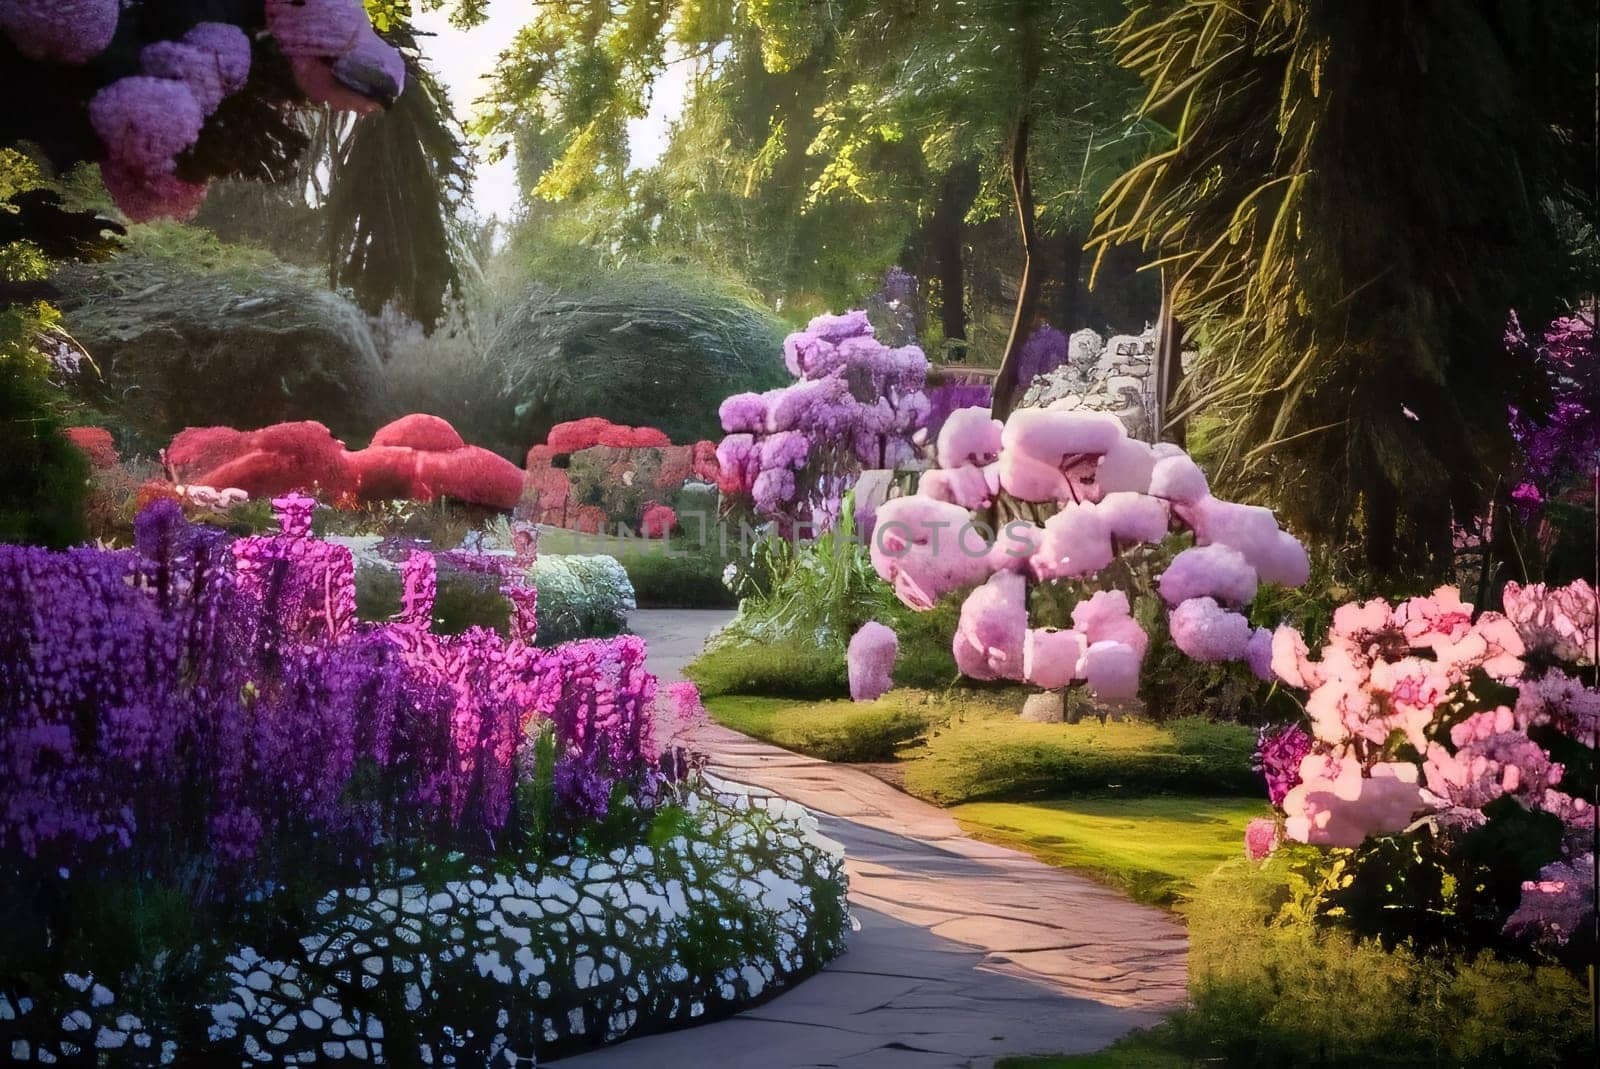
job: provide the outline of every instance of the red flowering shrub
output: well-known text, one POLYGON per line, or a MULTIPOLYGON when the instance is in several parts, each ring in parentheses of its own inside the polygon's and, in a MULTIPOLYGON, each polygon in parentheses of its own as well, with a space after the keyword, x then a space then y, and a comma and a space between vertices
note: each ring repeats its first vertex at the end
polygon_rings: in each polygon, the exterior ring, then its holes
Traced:
POLYGON ((402 446, 426 452, 445 452, 463 448, 466 444, 459 434, 448 421, 433 415, 415 413, 393 421, 378 430, 372 437, 370 446, 402 446))
MULTIPOLYGON (((658 502, 678 492, 691 479, 717 482, 718 472, 715 443, 703 441, 688 445, 672 445, 665 433, 654 428, 620 426, 597 416, 556 425, 545 443, 531 447, 527 456, 526 493, 538 522, 592 531, 610 520, 650 530, 648 509, 656 506, 672 517, 665 525, 669 532, 676 524, 676 514, 658 502), (571 504, 574 500, 584 502, 580 521, 571 504), (557 457, 571 457, 561 468, 554 467, 557 457), (607 520, 596 519, 596 511, 607 520)), ((659 526, 664 513, 658 513, 656 519, 659 526)))
POLYGON ((86 455, 92 465, 99 470, 116 466, 121 461, 109 432, 101 427, 68 427, 64 432, 66 438, 75 446, 86 455))
POLYGON ((550 467, 530 467, 526 476, 526 489, 533 511, 535 522, 561 527, 566 526, 567 515, 571 492, 571 485, 564 471, 550 467))
POLYGON ((334 494, 347 484, 344 446, 325 426, 315 420, 276 424, 259 430, 243 432, 224 427, 188 428, 174 438, 165 455, 177 479, 186 484, 243 489, 253 497, 273 496, 293 490, 318 488, 334 494))
POLYGON ((445 452, 419 452, 420 480, 436 496, 447 496, 459 500, 502 509, 514 509, 522 495, 524 476, 522 470, 491 451, 473 445, 445 452))
POLYGON ((330 500, 352 495, 360 501, 403 499, 429 500, 443 495, 468 503, 510 510, 522 496, 523 474, 514 464, 482 448, 465 445, 449 423, 435 416, 416 414, 401 418, 379 430, 368 449, 350 452, 320 422, 281 423, 244 433, 223 427, 191 428, 177 435, 167 452, 167 459, 180 481, 205 486, 242 488, 253 497, 274 496, 294 490, 318 490, 330 500))
POLYGON ((671 446, 670 438, 663 432, 650 427, 629 427, 613 423, 601 417, 590 417, 555 425, 547 436, 547 445, 557 454, 576 452, 599 445, 625 449, 671 446))
POLYGON ((346 466, 357 501, 408 499, 431 500, 433 495, 419 475, 419 452, 413 448, 395 445, 376 445, 346 455, 346 466))
POLYGON ((141 512, 149 505, 157 501, 164 500, 179 502, 181 498, 173 484, 157 479, 151 479, 141 484, 135 494, 135 512, 141 512))
POLYGON ((652 502, 645 507, 641 526, 642 531, 647 538, 668 538, 677 523, 677 515, 670 506, 652 502))
POLYGON ((692 469, 695 477, 707 483, 720 484, 720 467, 716 453, 716 443, 706 440, 695 442, 692 448, 691 459, 692 469))
POLYGON ((198 482, 197 477, 251 450, 248 441, 249 433, 222 426, 188 427, 174 437, 165 452, 166 461, 180 479, 190 482, 198 482))
POLYGON ((598 534, 603 532, 607 529, 608 519, 603 509, 592 505, 584 505, 577 509, 570 524, 571 528, 583 533, 598 534))

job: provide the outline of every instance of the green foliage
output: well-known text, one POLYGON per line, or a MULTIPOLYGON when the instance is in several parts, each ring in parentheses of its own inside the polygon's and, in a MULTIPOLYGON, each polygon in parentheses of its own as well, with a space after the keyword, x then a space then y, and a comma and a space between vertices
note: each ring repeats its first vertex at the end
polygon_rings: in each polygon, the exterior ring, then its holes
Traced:
POLYGON ((714 546, 701 546, 690 541, 674 544, 671 552, 650 552, 625 556, 622 561, 634 589, 637 605, 642 608, 728 608, 738 603, 723 581, 723 570, 728 564, 714 546))
POLYGON ((793 699, 743 696, 725 696, 707 700, 707 710, 716 722, 775 745, 824 760, 849 763, 890 761, 943 714, 923 696, 896 692, 872 702, 831 701, 797 706, 793 699))
POLYGON ((1093 798, 1035 803, 978 803, 956 806, 951 812, 964 829, 976 838, 1018 848, 1054 865, 1085 871, 1141 902, 1169 907, 1184 897, 1222 862, 1240 857, 1247 822, 1270 812, 1263 800, 1246 798, 1130 797, 1109 799, 1093 798))
POLYGON ((1191 1069, 1203 1063, 1170 1047, 1173 1042, 1171 1026, 1158 1026, 1154 1029, 1130 1034, 1104 1050, 1086 1054, 1040 1057, 1016 1057, 999 1059, 996 1069, 1191 1069))
MULTIPOLYGON (((437 590, 433 613, 433 629, 440 634, 457 635, 471 627, 486 627, 507 634, 510 618, 510 605, 500 590, 503 581, 499 576, 443 566, 438 569, 437 590)), ((359 618, 367 620, 385 620, 397 615, 401 609, 402 583, 398 569, 370 564, 358 567, 356 575, 357 612, 359 618)))
POLYGON ((678 443, 721 437, 717 409, 729 393, 771 388, 784 382, 779 323, 740 295, 689 270, 638 268, 545 284, 536 281, 513 309, 506 312, 488 347, 488 362, 503 374, 491 440, 524 450, 542 439, 555 423, 598 415, 620 424, 657 427, 678 443))
POLYGON ((83 514, 90 471, 86 458, 62 436, 64 399, 48 382, 43 359, 32 348, 33 331, 44 324, 42 317, 10 308, 0 310, 0 441, 0 542, 42 544, 58 548, 80 541, 87 533, 83 514))
POLYGON ((1554 1066, 1590 1064, 1595 1054, 1588 1032, 1588 996, 1582 980, 1564 968, 1508 961, 1484 952, 1475 956, 1423 953, 1404 945, 1388 949, 1377 942, 1322 928, 1292 909, 1301 858, 1281 851, 1259 868, 1241 860, 1226 865, 1204 884, 1188 907, 1192 1009, 1175 1021, 1178 1049, 1241 1066, 1554 1066))
POLYGON ((1448 568, 1452 516, 1477 516, 1512 452, 1504 413, 1524 391, 1502 351, 1509 310, 1542 310, 1566 286, 1567 249, 1554 214, 1582 210, 1591 199, 1592 78, 1583 50, 1555 43, 1588 38, 1583 12, 1560 2, 1503 3, 1347 5, 1275 0, 1253 5, 1140 0, 1115 35, 1122 62, 1149 86, 1143 114, 1173 127, 1178 141, 1125 174, 1103 199, 1097 238, 1106 246, 1132 242, 1163 263, 1173 286, 1174 313, 1202 348, 1186 384, 1186 408, 1214 417, 1219 491, 1276 506, 1299 530, 1331 545, 1362 529, 1370 562, 1384 571, 1407 562, 1436 574, 1448 568))
POLYGON ((111 240, 106 232, 119 229, 83 209, 84 168, 58 181, 38 161, 18 149, 0 146, 0 542, 34 543, 63 548, 86 537, 85 513, 90 471, 86 458, 61 435, 70 415, 67 400, 51 381, 52 366, 39 347, 69 340, 59 335, 60 316, 43 298, 51 295, 48 281, 59 260, 66 257, 99 258, 111 251, 111 240))
POLYGON ((83 385, 82 393, 108 415, 123 445, 150 455, 186 426, 226 425, 249 429, 280 421, 314 419, 325 423, 338 435, 357 438, 370 433, 390 414, 384 372, 365 315, 308 272, 286 266, 264 251, 220 242, 202 230, 164 224, 131 228, 126 252, 104 264, 66 266, 58 274, 65 327, 94 354, 104 374, 103 383, 83 385))
POLYGON ((390 38, 406 47, 406 86, 398 101, 385 111, 352 123, 325 116, 322 121, 329 126, 322 141, 329 173, 326 201, 323 206, 326 256, 333 287, 350 286, 364 310, 375 315, 389 304, 430 329, 444 317, 447 297, 462 297, 463 266, 470 260, 460 215, 470 194, 472 164, 464 133, 452 114, 450 100, 439 80, 421 61, 410 26, 400 23, 390 33, 390 38))
POLYGON ((815 644, 797 636, 771 642, 720 643, 707 651, 684 671, 706 697, 735 694, 793 698, 830 698, 849 694, 843 652, 819 649, 815 644))
POLYGON ((1155 794, 1216 795, 1258 795, 1261 789, 1259 776, 1249 767, 1255 744, 1254 732, 1239 726, 1183 719, 1160 726, 1138 722, 1042 724, 1021 721, 1011 709, 959 713, 946 725, 931 731, 924 750, 906 768, 906 790, 944 806, 977 801, 1025 800, 1080 795, 1131 797, 1155 794))
POLYGON ((540 645, 552 645, 571 640, 614 636, 626 631, 628 614, 635 608, 634 592, 624 569, 615 558, 601 555, 541 555, 531 570, 531 578, 539 592, 538 615, 540 645))

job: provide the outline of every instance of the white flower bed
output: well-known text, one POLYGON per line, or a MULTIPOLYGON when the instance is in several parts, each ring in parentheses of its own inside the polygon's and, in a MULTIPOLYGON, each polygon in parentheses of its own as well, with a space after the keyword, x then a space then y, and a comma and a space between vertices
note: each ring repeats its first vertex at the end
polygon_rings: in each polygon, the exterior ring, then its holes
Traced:
MULTIPOLYGON (((615 850, 604 857, 558 857, 538 869, 507 867, 430 888, 419 880, 333 892, 323 899, 295 954, 241 948, 228 957, 211 1005, 198 1004, 207 1035, 202 1056, 208 1065, 416 1064, 446 1066, 530 1066, 537 1053, 560 1054, 736 1012, 810 974, 842 950, 846 925, 842 847, 819 833, 816 820, 801 807, 713 780, 684 803, 705 836, 615 850)), ((99 1054, 107 1066, 166 1065, 180 1060, 180 1029, 149 1027, 91 977, 68 976, 66 989, 74 994, 53 1027, 33 999, 0 995, 0 1051, 17 1064, 59 1064, 99 1054)))

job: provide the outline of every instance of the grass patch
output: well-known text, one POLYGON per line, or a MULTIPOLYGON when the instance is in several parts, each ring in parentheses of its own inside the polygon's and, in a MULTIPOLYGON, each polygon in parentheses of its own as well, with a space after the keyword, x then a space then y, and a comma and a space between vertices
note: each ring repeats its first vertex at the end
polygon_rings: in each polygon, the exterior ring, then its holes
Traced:
POLYGON ((870 703, 839 701, 800 705, 790 700, 744 696, 726 696, 707 700, 706 707, 715 722, 787 749, 835 762, 871 762, 892 760, 896 752, 921 735, 938 714, 925 703, 889 697, 870 703))
POLYGON ((745 695, 795 699, 837 698, 848 694, 848 682, 843 652, 795 641, 787 640, 773 643, 722 644, 703 654, 685 670, 685 674, 699 686, 702 696, 745 695))
POLYGON ((995 1069, 1188 1069, 1201 1063, 1197 1059, 1172 1048, 1172 1038, 1163 1026, 1149 1031, 1135 1032, 1103 1050, 1085 1054, 1042 1057, 1013 1057, 1000 1059, 995 1069))
POLYGON ((1261 798, 1259 777, 1249 766, 1256 738, 1249 728, 1188 718, 1161 724, 1087 721, 1076 725, 1024 723, 1017 717, 1022 692, 1016 689, 928 691, 900 688, 873 703, 813 699, 845 689, 842 663, 835 669, 819 661, 816 652, 779 644, 761 647, 740 646, 703 657, 688 669, 719 723, 786 748, 832 761, 903 761, 906 791, 943 807, 978 802, 1050 800, 1081 796, 1135 799, 1166 795, 1261 798), (769 680, 778 693, 748 694, 752 680, 769 680))
POLYGON ((1250 767, 1256 734, 1243 726, 1183 718, 1163 724, 1087 721, 1074 725, 1021 722, 1013 712, 961 714, 930 735, 926 748, 907 768, 906 790, 943 806, 982 801, 1017 801, 1079 795, 1143 796, 1164 794, 1260 796, 1260 779, 1250 767))
POLYGON ((1084 871, 1145 904, 1172 906, 1221 863, 1240 855, 1246 822, 1269 811, 1260 799, 1164 796, 1137 798, 1093 798, 1035 803, 978 803, 958 806, 951 811, 964 830, 979 839, 1020 849, 1050 864, 1084 871))

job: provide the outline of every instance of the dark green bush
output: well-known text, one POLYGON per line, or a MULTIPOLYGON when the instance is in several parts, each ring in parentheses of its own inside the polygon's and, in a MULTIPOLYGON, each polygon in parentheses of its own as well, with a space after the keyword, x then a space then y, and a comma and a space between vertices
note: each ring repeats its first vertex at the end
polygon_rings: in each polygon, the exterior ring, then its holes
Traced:
POLYGON ((510 421, 509 433, 522 448, 543 439, 553 424, 598 415, 620 424, 657 427, 679 444, 722 435, 717 413, 722 400, 734 392, 772 388, 788 380, 782 357, 783 324, 745 297, 684 269, 652 266, 534 284, 503 318, 487 349, 488 362, 503 373, 500 404, 510 421))
POLYGON ((59 548, 81 541, 87 534, 84 510, 91 468, 83 454, 63 437, 59 394, 47 381, 39 357, 23 344, 21 320, 9 313, 0 314, 0 542, 41 544, 59 548))
POLYGON ((390 415, 385 374, 366 317, 315 274, 286 266, 263 251, 221 244, 201 230, 164 224, 132 228, 128 251, 105 263, 67 265, 55 277, 63 293, 61 306, 66 326, 95 356, 106 380, 87 397, 118 427, 123 448, 151 455, 186 426, 225 425, 247 429, 287 420, 319 420, 340 436, 360 440, 390 415))
MULTIPOLYGON (((438 569, 433 628, 439 634, 455 635, 474 625, 505 633, 509 630, 510 604, 500 590, 503 581, 499 576, 446 567, 438 569)), ((357 615, 360 619, 381 620, 397 615, 401 608, 402 584, 399 569, 366 564, 356 570, 357 615)))
POLYGON ((717 722, 779 746, 823 760, 848 763, 889 761, 944 714, 942 710, 928 703, 927 695, 896 692, 874 702, 831 701, 817 704, 795 704, 792 700, 745 696, 725 696, 708 700, 708 711, 717 722))
POLYGON ((737 599, 723 582, 723 571, 727 563, 714 546, 701 547, 690 543, 674 543, 671 554, 657 550, 625 556, 622 560, 634 589, 637 605, 641 608, 731 608, 737 606, 737 599))
POLYGON ((811 645, 797 638, 768 643, 752 642, 718 645, 706 652, 685 670, 688 677, 698 684, 704 697, 734 694, 813 699, 848 696, 848 686, 843 651, 811 645))

